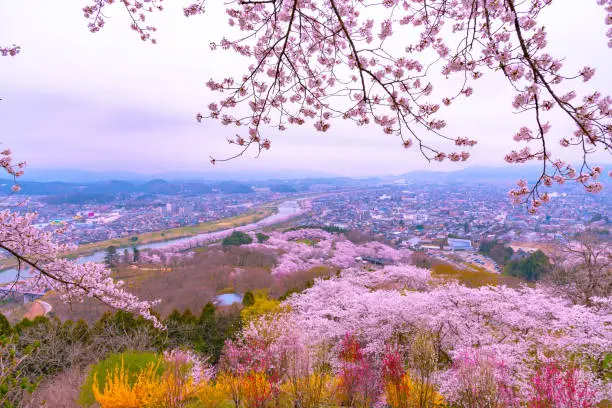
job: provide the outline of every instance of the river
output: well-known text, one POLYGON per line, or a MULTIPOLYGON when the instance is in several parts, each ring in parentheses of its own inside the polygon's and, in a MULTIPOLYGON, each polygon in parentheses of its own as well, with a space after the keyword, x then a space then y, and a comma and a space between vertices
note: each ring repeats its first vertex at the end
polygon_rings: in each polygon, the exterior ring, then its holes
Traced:
MULTIPOLYGON (((135 247, 140 250, 153 249, 160 249, 170 245, 178 244, 200 238, 205 239, 215 233, 217 239, 221 239, 225 236, 229 235, 235 230, 246 231, 250 231, 296 217, 302 213, 302 208, 297 200, 292 200, 283 202, 278 207, 278 212, 256 222, 239 227, 223 230, 227 234, 220 234, 220 231, 199 234, 192 236, 145 244, 137 245, 132 245, 129 247, 135 247)), ((106 253, 105 249, 89 255, 80 257, 75 260, 79 263, 92 262, 103 262, 106 253)), ((0 284, 9 283, 15 280, 17 276, 17 271, 14 267, 10 269, 6 269, 0 272, 0 284)), ((22 278, 26 276, 22 272, 22 278)))

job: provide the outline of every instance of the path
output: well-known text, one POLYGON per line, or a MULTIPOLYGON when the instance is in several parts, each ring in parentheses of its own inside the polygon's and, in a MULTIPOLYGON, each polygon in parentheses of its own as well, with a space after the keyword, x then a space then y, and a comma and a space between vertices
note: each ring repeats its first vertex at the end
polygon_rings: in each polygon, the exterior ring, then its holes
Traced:
POLYGON ((28 310, 24 315, 24 318, 27 318, 31 320, 39 316, 44 316, 48 314, 53 308, 49 303, 40 300, 36 300, 36 301, 32 303, 28 310))

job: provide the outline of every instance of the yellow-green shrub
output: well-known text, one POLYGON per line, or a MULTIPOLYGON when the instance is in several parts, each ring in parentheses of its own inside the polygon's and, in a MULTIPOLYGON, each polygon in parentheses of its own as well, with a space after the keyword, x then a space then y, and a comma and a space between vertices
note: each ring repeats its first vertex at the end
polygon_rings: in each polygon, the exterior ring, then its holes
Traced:
POLYGON ((92 389, 95 400, 99 403, 101 408, 120 408, 163 407, 163 401, 166 395, 166 390, 163 383, 162 376, 157 372, 160 364, 159 361, 156 363, 151 363, 133 379, 123 364, 119 367, 115 367, 111 373, 107 373, 104 386, 101 390, 98 380, 97 373, 94 374, 92 389))
POLYGON ((87 378, 81 389, 79 400, 80 404, 87 407, 92 406, 96 401, 93 392, 93 388, 94 378, 96 378, 99 386, 99 390, 103 390, 106 384, 107 375, 112 375, 117 367, 123 367, 123 371, 129 384, 133 384, 141 371, 153 364, 158 368, 156 374, 161 375, 163 368, 159 364, 161 357, 155 353, 143 352, 129 352, 113 354, 91 367, 87 378))
POLYGON ((263 315, 275 313, 283 311, 283 309, 280 305, 280 301, 274 299, 270 299, 266 291, 256 291, 254 294, 254 304, 244 308, 241 312, 241 317, 244 322, 247 323, 263 315))
POLYGON ((228 406, 230 395, 230 391, 227 385, 220 381, 212 382, 202 384, 197 391, 196 395, 198 402, 196 406, 199 408, 220 408, 228 406))
POLYGON ((283 399, 289 402, 290 407, 298 406, 304 408, 318 408, 328 406, 334 398, 335 390, 335 382, 333 377, 327 373, 317 371, 307 376, 291 378, 282 384, 281 391, 283 399))

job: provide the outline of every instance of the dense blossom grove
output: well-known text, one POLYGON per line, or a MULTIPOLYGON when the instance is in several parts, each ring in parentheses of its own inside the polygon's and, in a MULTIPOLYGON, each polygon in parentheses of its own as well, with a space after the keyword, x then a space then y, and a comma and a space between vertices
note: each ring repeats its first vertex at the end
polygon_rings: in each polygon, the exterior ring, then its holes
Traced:
POLYGON ((334 234, 318 229, 310 229, 306 228, 283 233, 273 232, 265 243, 255 243, 248 246, 255 248, 266 248, 279 249, 283 251, 279 261, 271 273, 275 276, 287 275, 322 265, 326 265, 341 268, 346 268, 355 265, 357 257, 369 256, 368 257, 385 259, 391 262, 399 261, 408 254, 375 241, 360 245, 354 244, 341 234, 334 234))
POLYGON ((372 404, 384 395, 384 386, 379 383, 380 369, 400 382, 405 372, 413 379, 427 377, 433 399, 438 394, 448 402, 455 402, 463 406, 522 406, 587 407, 611 397, 609 380, 601 370, 601 364, 612 347, 612 323, 609 305, 603 303, 591 308, 575 306, 540 289, 532 288, 483 287, 474 289, 451 283, 436 282, 428 271, 407 265, 380 268, 374 272, 360 268, 347 269, 338 277, 317 280, 313 287, 288 299, 289 312, 284 309, 275 316, 265 316, 245 328, 240 339, 228 344, 225 357, 235 373, 265 372, 270 381, 280 383, 294 372, 296 364, 311 375, 322 360, 332 364, 335 374, 358 382, 350 386, 370 395, 372 404), (352 357, 346 357, 347 342, 352 342, 352 357), (491 405, 471 405, 469 401, 488 401, 491 405), (389 372, 393 359, 397 360, 394 371, 389 372), (369 379, 360 386, 364 376, 369 379))
MULTIPOLYGON (((550 198, 541 188, 571 180, 582 184, 587 192, 599 192, 603 185, 597 180, 604 169, 590 164, 589 155, 612 147, 610 115, 612 98, 598 90, 584 90, 579 82, 587 82, 596 74, 593 67, 563 67, 563 57, 547 53, 547 32, 539 20, 541 14, 552 2, 548 0, 536 0, 527 2, 479 0, 386 0, 382 2, 335 0, 252 0, 230 2, 226 8, 230 36, 210 45, 212 49, 229 50, 251 61, 244 75, 210 80, 206 86, 222 94, 219 100, 208 105, 208 111, 197 115, 197 120, 210 119, 245 130, 228 140, 239 147, 236 158, 255 145, 258 152, 269 149, 271 128, 283 132, 292 125, 310 123, 320 132, 328 131, 335 119, 349 120, 360 126, 377 125, 383 133, 397 136, 405 148, 416 146, 428 161, 466 161, 469 157, 468 148, 476 143, 472 135, 450 135, 445 132, 444 108, 473 95, 472 83, 491 70, 504 76, 516 94, 509 103, 517 113, 525 114, 525 125, 508 135, 525 145, 508 153, 505 158, 508 163, 522 163, 534 160, 542 161, 542 173, 534 186, 522 181, 509 193, 516 202, 529 202, 532 213, 550 198), (578 168, 553 157, 553 144, 582 153, 582 165, 578 168), (561 112, 574 127, 574 134, 556 133, 546 116, 553 111, 561 112), (455 77, 456 89, 440 95, 434 87, 435 71, 446 78, 455 77)), ((155 28, 145 25, 146 13, 162 9, 161 0, 150 2, 126 0, 120 2, 127 10, 133 21, 132 27, 146 42, 155 28)), ((115 1, 98 0, 83 10, 93 32, 98 31, 105 23, 103 9, 115 1)), ((185 7, 185 16, 204 13, 204 1, 185 7)), ((612 3, 608 0, 596 0, 604 8, 606 25, 612 21, 612 3)), ((612 29, 607 29, 608 45, 612 48, 612 29)))
POLYGON ((152 250, 144 252, 141 257, 142 261, 150 263, 170 265, 181 260, 193 257, 192 249, 221 240, 229 236, 235 231, 245 232, 251 234, 256 229, 261 228, 297 217, 305 213, 309 207, 308 201, 302 201, 302 205, 299 211, 282 216, 274 216, 270 218, 261 220, 252 224, 237 227, 232 230, 222 230, 198 235, 188 239, 181 239, 180 242, 165 246, 162 250, 152 250))
MULTIPOLYGON (((362 244, 355 244, 346 238, 344 234, 332 233, 316 228, 302 228, 285 232, 272 232, 264 243, 257 243, 253 231, 256 227, 249 225, 234 229, 252 234, 255 242, 244 246, 253 249, 269 249, 280 252, 279 260, 270 273, 277 278, 313 268, 319 266, 329 266, 341 269, 355 266, 360 257, 367 257, 384 260, 388 262, 398 262, 407 258, 410 252, 398 250, 377 241, 372 241, 362 244)), ((150 250, 142 253, 141 260, 146 263, 171 265, 193 257, 192 249, 221 240, 231 234, 232 230, 223 230, 184 240, 179 243, 167 246, 161 250, 150 250)), ((282 218, 296 217, 303 211, 282 218)), ((264 221, 258 223, 258 227, 268 223, 264 221)))

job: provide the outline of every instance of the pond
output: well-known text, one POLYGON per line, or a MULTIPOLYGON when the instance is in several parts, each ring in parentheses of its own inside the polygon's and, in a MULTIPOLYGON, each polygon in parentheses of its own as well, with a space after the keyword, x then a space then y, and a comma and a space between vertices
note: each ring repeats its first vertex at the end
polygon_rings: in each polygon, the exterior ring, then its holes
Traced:
POLYGON ((243 296, 237 293, 232 293, 228 294, 224 294, 216 296, 214 301, 215 305, 220 306, 227 306, 238 303, 241 303, 242 301, 243 296))

